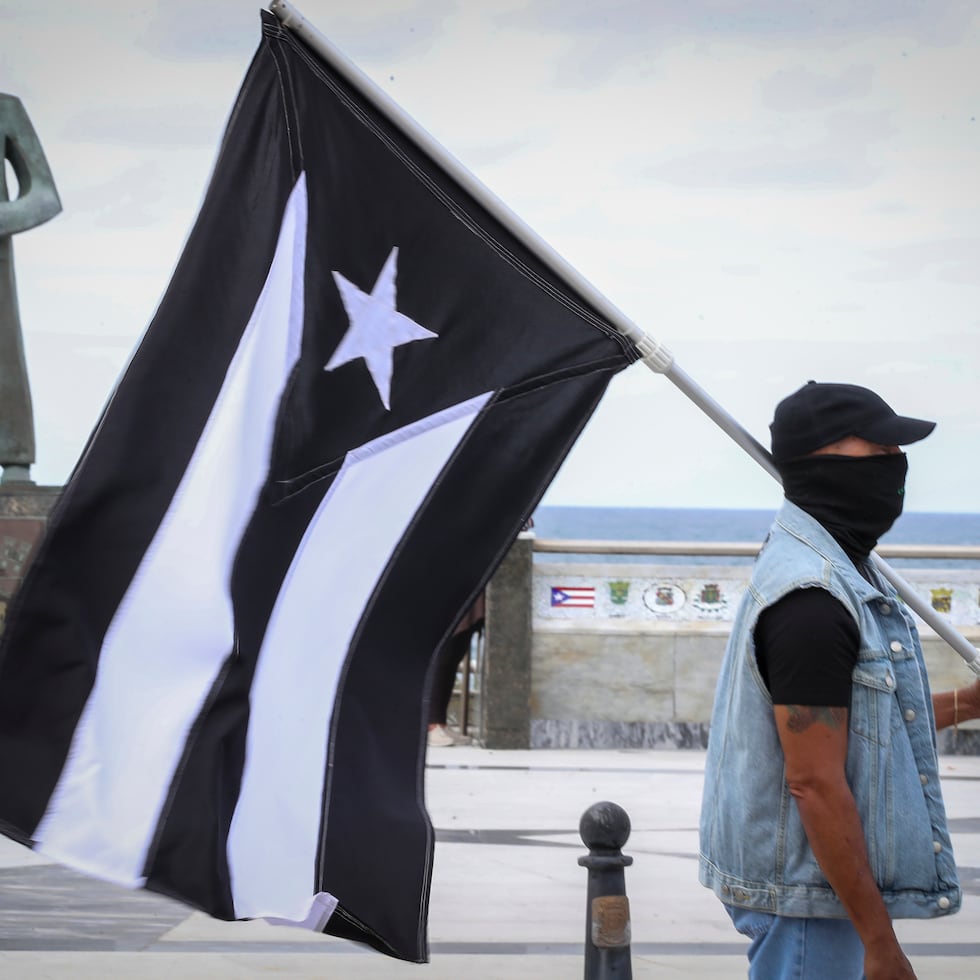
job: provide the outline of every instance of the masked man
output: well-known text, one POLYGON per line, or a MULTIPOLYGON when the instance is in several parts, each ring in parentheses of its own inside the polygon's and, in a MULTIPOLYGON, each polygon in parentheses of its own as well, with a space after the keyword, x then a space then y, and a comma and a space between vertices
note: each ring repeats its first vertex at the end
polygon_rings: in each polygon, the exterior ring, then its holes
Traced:
POLYGON ((931 697, 916 626, 892 587, 879 575, 868 556, 902 511, 908 459, 899 447, 926 438, 936 423, 898 416, 878 395, 860 386, 811 382, 778 404, 771 427, 773 457, 783 481, 786 499, 770 531, 737 614, 719 679, 710 732, 700 833, 700 880, 722 900, 738 931, 751 938, 749 977, 767 980, 849 980, 915 977, 892 931, 892 917, 940 917, 958 911, 961 897, 938 776, 935 729, 980 716, 980 683, 931 697))

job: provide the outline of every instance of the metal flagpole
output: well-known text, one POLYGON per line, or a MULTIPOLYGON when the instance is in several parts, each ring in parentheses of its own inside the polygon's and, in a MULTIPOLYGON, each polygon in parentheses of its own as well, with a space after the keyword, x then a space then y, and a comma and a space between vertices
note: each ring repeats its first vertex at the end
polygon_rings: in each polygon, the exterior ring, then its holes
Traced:
MULTIPOLYGON (((270 11, 421 148, 470 195, 526 247, 581 296, 620 333, 635 345, 648 368, 668 379, 677 387, 773 477, 780 479, 768 451, 674 362, 673 356, 666 347, 646 334, 516 215, 379 87, 338 50, 287 0, 271 0, 270 11)), ((973 672, 980 676, 980 652, 916 593, 908 583, 877 555, 872 555, 877 567, 892 584, 909 607, 961 656, 973 672)))

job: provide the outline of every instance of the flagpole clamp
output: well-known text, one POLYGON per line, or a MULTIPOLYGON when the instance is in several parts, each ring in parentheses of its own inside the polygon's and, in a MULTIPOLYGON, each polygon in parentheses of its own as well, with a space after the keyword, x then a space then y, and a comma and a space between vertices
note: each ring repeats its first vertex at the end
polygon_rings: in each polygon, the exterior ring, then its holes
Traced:
POLYGON ((636 348, 640 351, 642 361, 654 371, 662 374, 667 372, 672 366, 674 359, 668 348, 644 333, 640 338, 634 341, 636 348))

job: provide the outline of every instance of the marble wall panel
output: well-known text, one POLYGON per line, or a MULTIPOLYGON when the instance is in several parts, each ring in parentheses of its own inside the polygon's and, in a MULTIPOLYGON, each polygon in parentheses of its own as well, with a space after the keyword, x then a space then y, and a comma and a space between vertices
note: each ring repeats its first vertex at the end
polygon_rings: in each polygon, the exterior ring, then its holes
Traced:
POLYGON ((532 645, 532 673, 531 718, 634 722, 674 720, 674 637, 671 633, 548 631, 536 630, 532 645))

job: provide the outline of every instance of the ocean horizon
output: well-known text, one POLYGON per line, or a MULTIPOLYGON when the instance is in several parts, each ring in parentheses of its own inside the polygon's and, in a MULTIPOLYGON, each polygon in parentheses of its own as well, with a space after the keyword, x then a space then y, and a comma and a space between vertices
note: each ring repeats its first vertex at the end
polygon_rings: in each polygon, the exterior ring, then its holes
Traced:
MULTIPOLYGON (((776 510, 769 509, 732 509, 545 505, 534 512, 534 532, 539 539, 748 542, 763 542, 776 510)), ((893 544, 980 545, 980 513, 911 512, 901 516, 891 530, 881 539, 881 543, 893 544)), ((693 564, 720 561, 725 564, 745 564, 752 560, 746 558, 702 559, 655 556, 655 558, 629 558, 633 561, 655 560, 659 563, 683 562, 693 564)), ((889 559, 894 565, 977 567, 980 562, 951 562, 947 560, 889 559)), ((571 556, 557 555, 560 560, 568 560, 571 556)))

